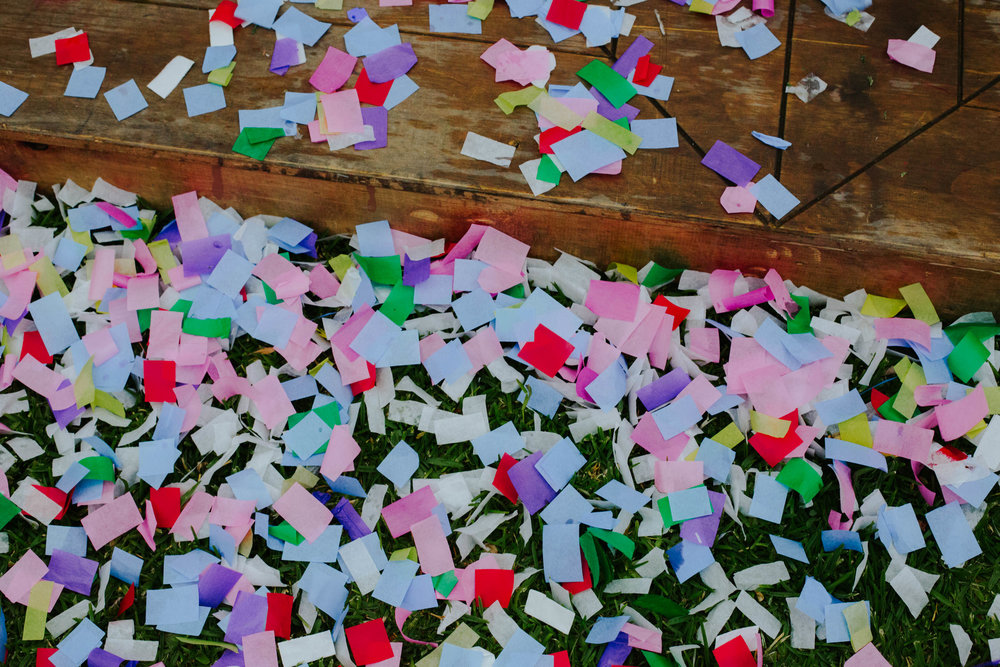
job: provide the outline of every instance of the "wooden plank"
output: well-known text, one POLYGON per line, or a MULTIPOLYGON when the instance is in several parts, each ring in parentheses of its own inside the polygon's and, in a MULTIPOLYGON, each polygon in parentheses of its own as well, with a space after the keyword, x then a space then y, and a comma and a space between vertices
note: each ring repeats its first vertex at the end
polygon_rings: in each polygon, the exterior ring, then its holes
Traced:
MULTIPOLYGON (((1000 113, 990 110, 967 108, 959 109, 844 186, 834 195, 810 208, 782 228, 803 238, 826 239, 834 237, 852 242, 878 244, 888 252, 896 251, 911 256, 925 256, 929 263, 997 273, 1000 250, 995 242, 996 216, 995 192, 1000 191, 1000 154, 994 142, 980 140, 1000 134, 1000 113)), ((927 289, 942 302, 957 298, 996 311, 1000 300, 993 278, 967 288, 975 292, 989 291, 989 294, 960 294, 944 277, 931 272, 927 289)), ((858 262, 851 263, 859 277, 875 268, 858 262)))
MULTIPOLYGON (((632 35, 643 35, 655 44, 650 56, 654 62, 664 65, 663 73, 675 77, 674 88, 665 108, 702 151, 706 151, 718 140, 725 141, 762 165, 762 174, 775 169, 776 151, 752 138, 750 131, 755 130, 774 135, 778 133, 786 35, 786 13, 780 10, 766 24, 782 42, 782 48, 751 62, 742 50, 724 47, 719 43, 715 17, 693 12, 674 3, 647 2, 629 8, 638 16, 632 35), (666 34, 661 34, 654 10, 659 12, 666 34)), ((631 42, 623 37, 619 42, 619 53, 631 42)))
MULTIPOLYGON (((493 83, 490 67, 476 59, 471 64, 463 42, 413 36, 413 44, 420 61, 411 74, 423 89, 389 114, 390 146, 382 150, 329 152, 325 145, 294 138, 278 141, 267 160, 267 165, 316 177, 375 181, 399 189, 470 191, 526 197, 530 192, 516 168, 503 169, 459 155, 466 131, 478 131, 502 141, 520 142, 514 164, 538 156, 531 137, 536 131, 533 114, 523 110, 506 117, 493 103, 494 95, 517 86, 493 83)), ((284 90, 310 90, 306 81, 310 70, 295 68, 284 78, 268 73, 266 57, 240 57, 233 83, 227 88, 228 109, 204 116, 187 118, 180 90, 164 101, 145 90, 151 107, 119 124, 102 98, 83 100, 62 97, 62 82, 52 85, 45 80, 69 73, 55 68, 50 57, 29 61, 24 54, 9 49, 0 54, 0 71, 10 71, 9 82, 33 93, 20 111, 5 124, 14 137, 29 141, 114 143, 129 151, 155 151, 158 155, 189 154, 257 169, 255 162, 229 151, 238 132, 236 110, 280 104, 284 90)), ((700 167, 690 147, 668 151, 641 151, 626 161, 623 176, 593 176, 572 184, 568 178, 544 199, 606 210, 611 217, 629 216, 635 211, 692 219, 715 219, 721 211, 717 202, 721 181, 700 167)), ((168 53, 195 56, 190 27, 200 19, 200 11, 123 3, 113 17, 95 0, 85 0, 73 4, 72 23, 88 26, 97 61, 110 65, 106 88, 133 76, 142 86, 160 70, 168 53), (152 54, 146 47, 146 35, 157 30, 159 48, 152 54)), ((66 24, 67 17, 24 11, 27 29, 6 21, 0 28, 0 40, 15 39, 15 33, 43 34, 66 24)), ((560 56, 555 82, 576 82, 575 72, 589 59, 566 53, 560 56)), ((240 37, 242 54, 257 54, 266 48, 270 31, 245 31, 240 37)), ((191 73, 183 85, 201 82, 201 74, 191 73)))
MULTIPOLYGON (((348 0, 342 10, 322 10, 306 4, 295 4, 296 8, 319 20, 334 24, 333 30, 339 37, 333 44, 343 49, 343 43, 339 36, 354 24, 346 16, 348 8, 361 5, 376 24, 385 27, 397 24, 401 33, 409 34, 432 35, 442 39, 456 39, 481 44, 481 51, 502 37, 522 48, 535 44, 544 45, 551 51, 600 55, 605 55, 609 48, 600 49, 587 47, 583 35, 576 35, 556 44, 545 30, 533 18, 513 19, 505 3, 497 2, 493 11, 483 24, 481 35, 430 33, 428 2, 416 2, 413 6, 383 7, 370 2, 352 3, 348 0)), ((219 4, 218 0, 126 0, 143 4, 180 8, 213 9, 219 4)))
POLYGON ((793 82, 812 72, 828 82, 829 88, 807 105, 792 97, 787 101, 785 136, 793 145, 783 158, 780 180, 803 202, 812 201, 893 146, 955 105, 957 98, 957 50, 958 0, 928 3, 884 3, 877 7, 877 20, 866 34, 826 17, 817 3, 798 3, 789 79, 793 82), (885 53, 889 38, 907 39, 922 23, 941 35, 934 72, 927 74, 890 61, 885 53))
POLYGON ((964 29, 963 61, 964 71, 963 91, 968 96, 1000 76, 1000 51, 997 47, 1000 42, 1000 6, 993 0, 965 0, 963 21, 964 29))
POLYGON ((1000 82, 996 82, 984 90, 974 97, 968 102, 968 106, 975 108, 989 109, 997 111, 1000 111, 1000 82))
POLYGON ((93 147, 30 146, 20 142, 9 142, 5 158, 14 177, 37 179, 46 187, 69 177, 88 187, 95 172, 122 188, 138 191, 160 205, 168 204, 170 195, 193 189, 225 206, 232 205, 243 215, 266 213, 289 216, 331 231, 348 231, 357 223, 387 217, 395 227, 427 237, 456 240, 470 222, 492 225, 531 244, 534 256, 553 259, 557 248, 595 261, 601 268, 611 261, 624 261, 640 267, 651 258, 667 266, 689 266, 700 270, 739 269, 761 277, 771 266, 793 281, 839 297, 861 285, 877 293, 891 294, 898 287, 917 280, 925 284, 945 317, 980 309, 1000 310, 1000 278, 993 260, 986 269, 939 256, 934 245, 910 254, 874 241, 871 235, 843 236, 827 228, 811 233, 761 228, 752 231, 729 224, 708 221, 702 224, 636 215, 614 220, 597 218, 601 212, 538 200, 520 200, 471 192, 446 197, 436 192, 399 191, 374 184, 311 178, 305 187, 301 174, 265 166, 257 171, 189 156, 186 166, 153 153, 139 170, 110 146, 99 144, 93 147))

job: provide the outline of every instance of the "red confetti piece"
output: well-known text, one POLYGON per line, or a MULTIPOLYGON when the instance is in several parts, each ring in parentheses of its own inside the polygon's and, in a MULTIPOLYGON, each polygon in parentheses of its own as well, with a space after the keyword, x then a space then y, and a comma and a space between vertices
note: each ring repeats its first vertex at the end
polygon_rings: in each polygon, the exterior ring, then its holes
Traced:
POLYGON ((366 665, 390 659, 394 654, 388 638, 383 619, 373 619, 373 620, 354 626, 345 629, 346 638, 355 661, 358 665, 366 665))
POLYGON ((55 49, 57 65, 61 65, 90 60, 90 53, 89 40, 86 32, 79 35, 68 38, 55 40, 55 49))
POLYGON ((534 340, 525 344, 518 353, 518 357, 548 376, 553 378, 574 350, 574 346, 547 328, 543 325, 537 325, 534 334, 534 340))
POLYGON ((163 360, 144 360, 143 371, 145 398, 146 402, 165 402, 176 403, 176 397, 174 391, 176 384, 176 362, 163 360))

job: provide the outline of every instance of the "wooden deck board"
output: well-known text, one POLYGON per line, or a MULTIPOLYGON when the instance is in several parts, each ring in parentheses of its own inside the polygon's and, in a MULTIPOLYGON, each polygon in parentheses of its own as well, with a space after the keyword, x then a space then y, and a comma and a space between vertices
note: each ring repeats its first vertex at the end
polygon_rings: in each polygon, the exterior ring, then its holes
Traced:
POLYGON ((1000 76, 1000 5, 994 0, 965 0, 964 25, 964 56, 963 61, 964 75, 963 88, 966 95, 971 94, 1000 76))
POLYGON ((793 82, 813 72, 828 83, 828 89, 807 104, 790 96, 787 106, 784 137, 793 143, 783 160, 780 179, 802 202, 810 202, 828 193, 834 186, 955 105, 957 98, 957 0, 929 3, 905 3, 908 11, 890 11, 902 3, 884 3, 879 8, 877 20, 866 34, 826 17, 816 3, 798 3, 789 79, 793 82), (907 39, 922 23, 944 35, 937 48, 938 54, 933 74, 926 74, 891 61, 885 53, 888 38, 907 39))

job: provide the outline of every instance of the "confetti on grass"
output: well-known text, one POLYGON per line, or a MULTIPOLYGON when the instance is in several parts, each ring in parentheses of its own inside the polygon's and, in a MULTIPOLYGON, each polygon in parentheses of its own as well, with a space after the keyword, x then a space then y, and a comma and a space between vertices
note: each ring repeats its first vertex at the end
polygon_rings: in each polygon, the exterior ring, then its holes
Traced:
MULTIPOLYGON (((492 655, 499 664, 551 656, 551 664, 662 664, 701 641, 720 664, 758 664, 764 645, 791 628, 791 643, 858 664, 886 664, 880 649, 893 641, 880 626, 896 606, 921 621, 933 589, 981 561, 987 535, 978 525, 1000 470, 1000 402, 994 369, 997 323, 982 315, 943 325, 922 287, 907 285, 898 299, 856 292, 838 301, 795 286, 771 271, 763 280, 721 270, 710 273, 617 265, 604 276, 566 254, 553 265, 529 257, 529 247, 495 229, 473 224, 455 245, 393 231, 387 221, 362 224, 353 240, 319 239, 295 219, 240 218, 191 192, 174 197, 174 219, 128 206, 136 197, 99 184, 61 219, 57 208, 35 226, 28 205, 12 217, 2 243, 5 338, 3 420, 22 435, 4 441, 0 523, 9 538, 9 565, 0 578, 6 631, 22 633, 8 648, 14 665, 44 654, 52 665, 171 659, 195 648, 218 665, 292 665, 336 656, 344 664, 474 664, 492 655), (485 620, 481 634, 460 621, 468 615, 485 620), (562 634, 585 632, 568 654, 562 634)), ((735 183, 752 179, 757 166, 721 147, 710 165, 735 183)), ((981 648, 954 622, 951 631, 961 659, 981 648)), ((281 129, 246 127, 249 148, 278 138, 281 129)), ((3 202, 11 201, 21 186, 1 173, 3 202)))

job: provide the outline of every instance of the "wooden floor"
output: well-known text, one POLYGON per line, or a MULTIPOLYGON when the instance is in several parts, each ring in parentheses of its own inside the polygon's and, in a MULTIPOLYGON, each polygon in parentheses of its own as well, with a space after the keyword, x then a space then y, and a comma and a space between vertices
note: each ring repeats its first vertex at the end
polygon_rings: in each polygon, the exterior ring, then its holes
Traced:
POLYGON ((683 264, 699 269, 734 268, 759 273, 774 265, 784 277, 836 295, 861 287, 891 296, 900 285, 920 280, 945 313, 976 309, 1000 311, 1000 244, 996 242, 1000 205, 1000 6, 992 0, 879 0, 871 9, 877 20, 867 34, 825 17, 819 0, 779 0, 769 25, 783 47, 755 61, 719 44, 714 19, 661 0, 648 0, 627 10, 637 16, 632 36, 642 34, 656 43, 651 58, 676 80, 668 103, 637 98, 642 118, 676 116, 682 137, 679 149, 640 151, 625 161, 623 174, 564 181, 548 194, 533 198, 516 165, 536 157, 534 115, 522 110, 505 117, 492 100, 517 85, 493 82, 493 71, 478 55, 501 36, 520 46, 546 45, 557 57, 552 83, 576 83, 575 72, 594 57, 611 63, 632 38, 589 50, 580 35, 556 45, 531 19, 510 19, 505 4, 499 2, 478 36, 429 34, 427 5, 379 8, 373 0, 344 4, 363 7, 382 27, 396 23, 420 60, 410 74, 422 89, 389 113, 389 147, 375 151, 333 151, 302 138, 279 140, 263 164, 230 152, 238 131, 237 110, 280 105, 285 91, 312 91, 307 81, 328 45, 342 47, 347 13, 294 5, 334 25, 315 47, 306 47, 307 63, 280 77, 267 71, 275 33, 261 29, 237 29, 237 65, 223 111, 188 119, 180 89, 205 82, 199 68, 208 41, 207 12, 217 1, 5 0, 0 5, 0 79, 31 94, 11 119, 0 118, 0 165, 16 176, 49 185, 69 178, 88 187, 99 176, 165 205, 171 195, 193 189, 241 212, 281 214, 339 232, 375 218, 426 236, 455 238, 470 220, 490 223, 532 244, 535 255, 552 256, 556 247, 594 260, 683 264), (57 67, 53 55, 31 60, 26 40, 70 26, 87 31, 97 64, 108 68, 102 92, 134 77, 150 107, 119 124, 104 101, 63 97, 70 67, 57 67), (727 215, 718 202, 726 183, 699 162, 716 139, 727 142, 762 164, 803 202, 780 222, 765 214, 727 215), (934 73, 926 74, 890 61, 886 55, 887 39, 906 39, 922 24, 941 36, 934 73), (468 130, 518 146, 513 167, 505 169, 459 155, 468 130), (166 101, 144 87, 175 54, 198 63, 166 101), (811 72, 828 82, 829 89, 807 105, 783 90, 811 72), (785 137, 793 144, 784 154, 751 138, 752 130, 785 137), (662 35, 653 9, 664 21, 662 35))

